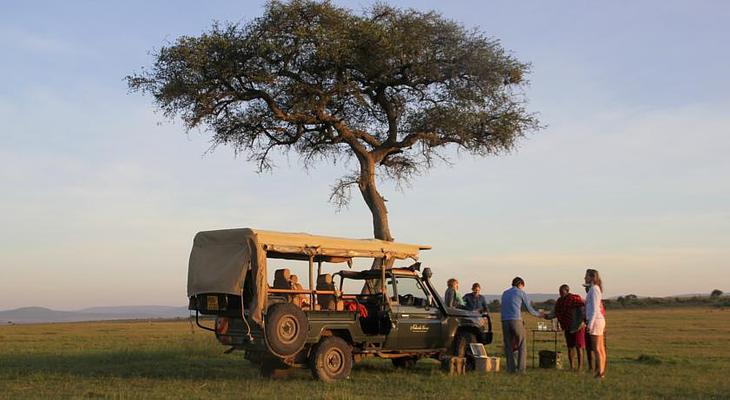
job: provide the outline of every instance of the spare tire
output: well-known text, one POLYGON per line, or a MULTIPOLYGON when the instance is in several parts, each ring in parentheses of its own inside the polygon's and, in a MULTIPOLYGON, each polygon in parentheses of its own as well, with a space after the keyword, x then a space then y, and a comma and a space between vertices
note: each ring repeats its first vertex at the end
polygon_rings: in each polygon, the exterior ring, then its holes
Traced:
POLYGON ((271 350, 277 355, 283 357, 289 357, 299 352, 304 346, 306 340, 308 329, 308 323, 304 312, 292 303, 280 303, 271 306, 267 311, 265 323, 265 333, 267 342, 271 350))

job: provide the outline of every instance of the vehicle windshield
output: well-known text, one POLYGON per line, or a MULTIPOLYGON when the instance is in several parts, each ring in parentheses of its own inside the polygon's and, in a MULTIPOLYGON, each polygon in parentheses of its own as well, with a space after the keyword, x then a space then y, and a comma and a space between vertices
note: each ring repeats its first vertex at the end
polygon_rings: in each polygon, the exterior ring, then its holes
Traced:
POLYGON ((397 276, 395 280, 396 285, 397 301, 399 305, 406 306, 425 307, 428 303, 428 293, 419 281, 415 277, 401 276, 397 276))
MULTIPOLYGON (((344 270, 335 274, 336 285, 342 293, 343 299, 356 299, 361 302, 375 302, 382 300, 380 277, 378 273, 374 273, 370 271, 358 271, 344 270)), ((386 280, 386 293, 390 296, 395 296, 395 291, 389 276, 386 280)))

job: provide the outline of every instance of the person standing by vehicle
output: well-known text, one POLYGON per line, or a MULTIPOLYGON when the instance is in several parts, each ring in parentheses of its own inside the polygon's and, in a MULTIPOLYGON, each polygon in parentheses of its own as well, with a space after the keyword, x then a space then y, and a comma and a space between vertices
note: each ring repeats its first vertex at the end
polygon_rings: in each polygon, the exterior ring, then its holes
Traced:
POLYGON ((452 278, 447 281, 447 289, 444 296, 445 306, 451 308, 462 308, 463 306, 462 299, 458 292, 459 286, 459 282, 454 278, 452 278))
POLYGON ((585 331, 582 314, 582 309, 585 304, 580 295, 570 293, 570 287, 566 284, 562 284, 559 289, 560 296, 556 302, 553 311, 544 317, 549 320, 557 318, 559 323, 563 330, 568 350, 568 357, 571 370, 575 369, 580 370, 582 366, 583 355, 582 354, 586 346, 585 337, 585 331), (575 355, 577 355, 577 367, 576 369, 574 361, 575 355))
POLYGON ((587 269, 584 279, 589 288, 586 299, 586 311, 587 329, 590 334, 593 354, 595 359, 597 369, 594 377, 601 378, 605 377, 606 355, 604 337, 604 332, 606 324, 605 318, 602 312, 602 281, 599 272, 594 269, 587 269))
POLYGON ((533 308, 529 297, 524 291, 525 281, 520 277, 515 277, 512 281, 512 287, 504 291, 501 298, 502 309, 501 314, 505 355, 507 359, 507 371, 512 373, 517 372, 525 373, 527 352, 526 345, 526 335, 524 325, 521 315, 521 307, 524 304, 530 314, 539 318, 543 318, 545 313, 537 311, 533 308), (515 361, 515 353, 514 349, 517 349, 517 358, 515 361))
POLYGON ((487 302, 485 296, 480 294, 480 283, 473 283, 472 288, 472 292, 468 293, 462 297, 465 305, 464 308, 471 311, 476 311, 483 314, 488 314, 489 312, 487 302))

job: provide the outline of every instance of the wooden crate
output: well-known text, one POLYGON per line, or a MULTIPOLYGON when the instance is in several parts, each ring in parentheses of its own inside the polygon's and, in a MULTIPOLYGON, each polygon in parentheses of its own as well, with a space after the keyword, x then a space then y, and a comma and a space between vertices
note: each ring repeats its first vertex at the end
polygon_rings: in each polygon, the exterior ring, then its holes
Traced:
POLYGON ((485 356, 483 357, 475 357, 474 362, 475 368, 475 372, 487 373, 488 372, 498 372, 500 369, 500 357, 493 357, 485 356))

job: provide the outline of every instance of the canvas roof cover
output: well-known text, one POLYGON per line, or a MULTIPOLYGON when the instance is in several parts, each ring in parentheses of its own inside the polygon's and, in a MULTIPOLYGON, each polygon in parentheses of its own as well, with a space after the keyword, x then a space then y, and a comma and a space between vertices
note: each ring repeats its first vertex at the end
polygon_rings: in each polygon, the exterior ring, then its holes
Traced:
POLYGON ((266 300, 266 291, 258 291, 257 288, 267 287, 266 276, 266 261, 267 255, 283 258, 296 257, 307 259, 310 255, 322 257, 342 258, 361 257, 389 257, 401 259, 410 258, 417 259, 420 250, 430 249, 430 246, 389 242, 375 239, 351 239, 314 235, 303 233, 289 233, 241 228, 200 232, 195 236, 189 262, 188 279, 188 297, 204 293, 223 293, 240 295, 246 274, 250 269, 253 281, 254 299, 250 307, 254 321, 261 323, 262 313, 266 300))

